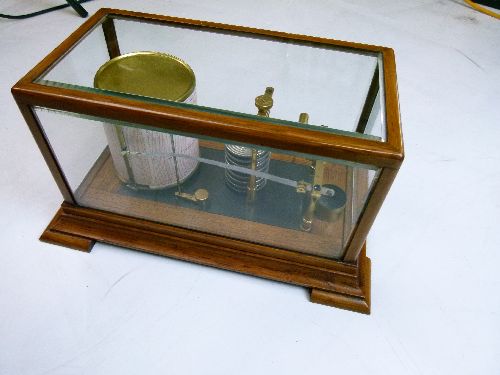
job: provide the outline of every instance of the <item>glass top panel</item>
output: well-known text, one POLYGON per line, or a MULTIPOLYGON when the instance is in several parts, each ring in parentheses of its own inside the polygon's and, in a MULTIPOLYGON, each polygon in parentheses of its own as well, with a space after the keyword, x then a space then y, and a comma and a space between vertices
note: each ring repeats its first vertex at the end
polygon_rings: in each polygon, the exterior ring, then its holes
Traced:
POLYGON ((86 91, 96 91, 174 106, 189 107, 198 110, 229 114, 236 117, 257 117, 256 97, 263 95, 267 87, 272 87, 272 106, 269 111, 269 118, 258 118, 287 126, 307 126, 320 131, 340 133, 376 140, 385 140, 384 101, 381 58, 377 53, 299 41, 274 38, 253 34, 175 24, 146 23, 134 18, 112 18, 121 55, 111 63, 102 26, 98 25, 81 40, 78 45, 66 54, 47 72, 36 80, 41 84, 69 87, 86 91), (173 85, 180 84, 171 77, 178 77, 183 65, 191 72, 193 80, 189 83, 189 72, 183 71, 181 75, 188 86, 184 95, 169 96, 173 85), (147 54, 136 54, 145 51, 162 54, 163 62, 159 59, 152 63, 146 61, 147 54), (299 113, 309 113, 309 125, 299 124, 299 113), (165 95, 158 94, 158 90, 148 90, 152 85, 165 86, 165 95), (98 76, 104 84, 99 83, 96 74, 105 63, 113 69, 102 68, 98 76), (158 68, 165 63, 178 62, 177 66, 158 68), (145 70, 140 74, 136 74, 139 68, 145 70), (127 56, 133 56, 135 60, 127 60, 127 56), (123 86, 123 80, 130 80, 123 86))

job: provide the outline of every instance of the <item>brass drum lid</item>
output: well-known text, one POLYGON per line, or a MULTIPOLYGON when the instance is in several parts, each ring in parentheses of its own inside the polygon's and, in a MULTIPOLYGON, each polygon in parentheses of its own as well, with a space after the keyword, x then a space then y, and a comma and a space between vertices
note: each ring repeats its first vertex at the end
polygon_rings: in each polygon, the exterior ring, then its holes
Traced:
POLYGON ((145 52, 136 52, 119 56, 110 60, 102 66, 97 72, 94 79, 94 87, 114 91, 157 98, 173 101, 183 102, 192 94, 195 88, 195 76, 193 71, 189 65, 177 57, 171 55, 155 52, 143 51, 145 52))

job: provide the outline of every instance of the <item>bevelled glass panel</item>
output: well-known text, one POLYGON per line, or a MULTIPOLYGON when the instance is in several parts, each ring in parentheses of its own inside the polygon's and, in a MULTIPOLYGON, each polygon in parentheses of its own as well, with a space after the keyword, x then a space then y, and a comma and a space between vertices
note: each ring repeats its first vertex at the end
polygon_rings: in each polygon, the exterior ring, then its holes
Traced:
POLYGON ((176 106, 217 113, 224 112, 236 117, 254 117, 256 113, 253 103, 256 96, 262 94, 264 87, 274 87, 274 104, 269 117, 258 119, 288 126, 304 126, 297 122, 297 114, 303 112, 311 114, 310 127, 322 132, 333 132, 375 140, 385 140, 385 129, 382 75, 383 67, 378 53, 314 43, 211 28, 204 28, 187 25, 147 23, 132 19, 113 17, 119 47, 122 55, 144 51, 152 51, 170 55, 183 60, 194 72, 197 97, 196 103, 185 104, 173 101, 140 97, 133 92, 105 91, 94 87, 94 77, 99 68, 109 60, 108 50, 101 25, 96 26, 72 49, 67 53, 47 72, 36 80, 38 83, 122 96, 144 101, 153 100, 166 106, 176 106))
POLYGON ((373 166, 358 164, 271 148, 263 148, 250 144, 238 144, 223 139, 201 138, 191 134, 176 134, 139 125, 36 107, 35 112, 68 182, 78 205, 205 232, 327 258, 340 259, 380 169, 373 166))

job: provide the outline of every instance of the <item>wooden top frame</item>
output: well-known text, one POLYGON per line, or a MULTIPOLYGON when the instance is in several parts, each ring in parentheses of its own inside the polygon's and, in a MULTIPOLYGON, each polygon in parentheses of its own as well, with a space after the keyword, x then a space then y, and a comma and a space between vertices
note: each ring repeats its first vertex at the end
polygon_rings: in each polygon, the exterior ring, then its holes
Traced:
POLYGON ((399 113, 394 53, 390 48, 341 41, 230 25, 121 10, 103 8, 98 11, 83 24, 16 84, 11 90, 17 102, 22 105, 37 106, 136 123, 154 128, 218 138, 286 150, 384 167, 397 170, 402 162, 404 155, 399 113), (260 121, 256 119, 238 118, 230 115, 209 113, 190 109, 179 108, 145 102, 131 98, 118 97, 96 92, 86 92, 69 88, 53 87, 35 83, 36 79, 53 67, 64 56, 69 52, 91 31, 110 18, 129 18, 152 23, 186 25, 219 31, 223 30, 258 35, 279 40, 292 40, 321 45, 335 46, 341 49, 380 53, 383 61, 383 83, 385 92, 386 142, 370 140, 348 135, 336 134, 260 121))

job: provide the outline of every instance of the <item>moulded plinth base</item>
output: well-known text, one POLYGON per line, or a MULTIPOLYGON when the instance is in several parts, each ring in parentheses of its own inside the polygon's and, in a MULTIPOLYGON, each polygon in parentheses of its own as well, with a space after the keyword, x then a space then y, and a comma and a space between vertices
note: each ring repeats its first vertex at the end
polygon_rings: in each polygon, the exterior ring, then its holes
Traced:
POLYGON ((289 251, 172 226, 64 203, 40 238, 42 241, 67 247, 78 250, 89 252, 96 241, 102 242, 169 257, 303 286, 311 288, 311 301, 327 305, 363 313, 370 313, 370 259, 366 257, 365 245, 357 263, 353 264, 289 251))
POLYGON ((67 247, 79 251, 90 252, 94 245, 96 241, 89 238, 83 237, 64 230, 60 230, 56 229, 56 225, 58 221, 62 214, 62 209, 60 209, 40 237, 40 241, 56 245, 67 247))
POLYGON ((370 305, 371 291, 371 263, 370 258, 366 257, 364 250, 362 256, 360 256, 360 276, 361 287, 363 294, 359 296, 356 296, 313 288, 311 290, 310 299, 312 302, 335 307, 366 314, 370 314, 371 304, 370 305))

